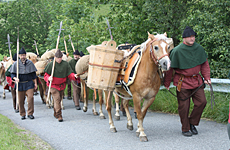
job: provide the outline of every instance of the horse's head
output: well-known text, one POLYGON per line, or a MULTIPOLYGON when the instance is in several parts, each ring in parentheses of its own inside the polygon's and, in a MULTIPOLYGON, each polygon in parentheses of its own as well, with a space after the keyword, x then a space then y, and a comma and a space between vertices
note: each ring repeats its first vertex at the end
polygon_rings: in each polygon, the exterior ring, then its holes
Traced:
POLYGON ((148 31, 148 42, 150 46, 150 50, 149 48, 150 54, 151 56, 156 65, 160 65, 161 69, 164 71, 165 71, 169 70, 171 62, 169 58, 169 53, 170 47, 168 43, 166 42, 167 38, 167 34, 166 33, 162 34, 158 34, 154 36, 152 33, 151 35, 148 31))

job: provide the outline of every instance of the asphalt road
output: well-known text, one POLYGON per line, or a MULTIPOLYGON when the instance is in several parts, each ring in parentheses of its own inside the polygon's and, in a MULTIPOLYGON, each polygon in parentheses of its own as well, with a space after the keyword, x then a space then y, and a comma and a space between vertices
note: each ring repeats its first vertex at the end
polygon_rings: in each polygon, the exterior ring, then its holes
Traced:
MULTIPOLYGON (((53 116, 53 109, 48 109, 41 101, 39 95, 35 96, 35 114, 34 112, 35 119, 33 120, 28 119, 22 120, 19 114, 14 112, 12 102, 11 93, 7 91, 6 94, 6 99, 0 98, 0 113, 7 117, 20 126, 34 133, 47 142, 55 149, 60 150, 82 150, 80 149, 91 150, 147 150, 185 150, 183 149, 192 150, 228 150, 230 147, 230 142, 227 133, 227 125, 209 121, 202 119, 199 126, 197 128, 199 134, 191 137, 184 137, 181 133, 181 126, 179 116, 169 114, 148 112, 145 118, 144 123, 145 132, 148 138, 149 142, 140 142, 135 132, 137 129, 137 119, 133 119, 134 129, 132 132, 126 128, 127 122, 126 117, 121 116, 120 121, 113 120, 118 132, 116 133, 111 133, 109 129, 109 124, 108 115, 104 108, 104 113, 107 118, 102 120, 97 116, 93 116, 92 111, 92 103, 89 103, 89 107, 87 112, 75 109, 73 101, 64 99, 65 110, 63 110, 63 116, 64 122, 58 122, 53 116)), ((133 109, 131 109, 132 118, 134 118, 133 109)), ((0 94, 2 94, 2 86, 0 86, 0 94)), ((99 105, 97 103, 97 110, 99 109, 99 105)), ((80 106, 83 106, 82 102, 80 106)))

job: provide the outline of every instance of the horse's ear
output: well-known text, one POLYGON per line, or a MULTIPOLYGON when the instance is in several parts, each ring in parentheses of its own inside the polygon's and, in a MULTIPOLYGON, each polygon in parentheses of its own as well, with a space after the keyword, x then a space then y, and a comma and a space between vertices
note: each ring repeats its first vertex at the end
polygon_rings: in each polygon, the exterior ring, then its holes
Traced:
POLYGON ((151 34, 148 32, 147 31, 148 35, 148 38, 152 38, 150 39, 153 40, 155 38, 153 34, 151 34))
POLYGON ((167 37, 167 33, 165 31, 164 35, 167 37))
POLYGON ((28 59, 30 59, 31 58, 29 54, 28 59))
POLYGON ((148 36, 150 36, 151 35, 147 30, 148 36))
POLYGON ((6 62, 7 60, 7 56, 4 56, 3 61, 6 62))

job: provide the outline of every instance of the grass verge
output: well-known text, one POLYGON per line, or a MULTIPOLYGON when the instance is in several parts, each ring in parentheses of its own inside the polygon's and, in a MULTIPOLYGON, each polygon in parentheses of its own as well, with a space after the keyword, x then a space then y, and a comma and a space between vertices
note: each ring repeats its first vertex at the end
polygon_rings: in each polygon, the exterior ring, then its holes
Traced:
POLYGON ((41 150, 39 149, 48 150, 53 150, 53 149, 49 144, 45 142, 37 136, 29 131, 26 130, 13 123, 11 120, 4 116, 0 114, 0 137, 0 149, 5 150, 41 150))

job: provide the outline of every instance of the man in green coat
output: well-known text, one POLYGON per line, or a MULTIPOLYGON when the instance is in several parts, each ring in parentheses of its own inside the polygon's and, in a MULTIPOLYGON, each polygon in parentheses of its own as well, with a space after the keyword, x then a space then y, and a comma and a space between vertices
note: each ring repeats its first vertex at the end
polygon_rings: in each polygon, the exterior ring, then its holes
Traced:
MULTIPOLYGON (((71 83, 72 83, 73 91, 73 99, 75 106, 77 110, 81 110, 81 108, 79 104, 81 89, 80 78, 77 78, 77 81, 72 80, 71 83)), ((75 66, 77 62, 80 58, 80 54, 78 50, 74 50, 76 51, 73 53, 74 59, 70 60, 69 63, 71 68, 76 75, 76 73, 75 66)))

